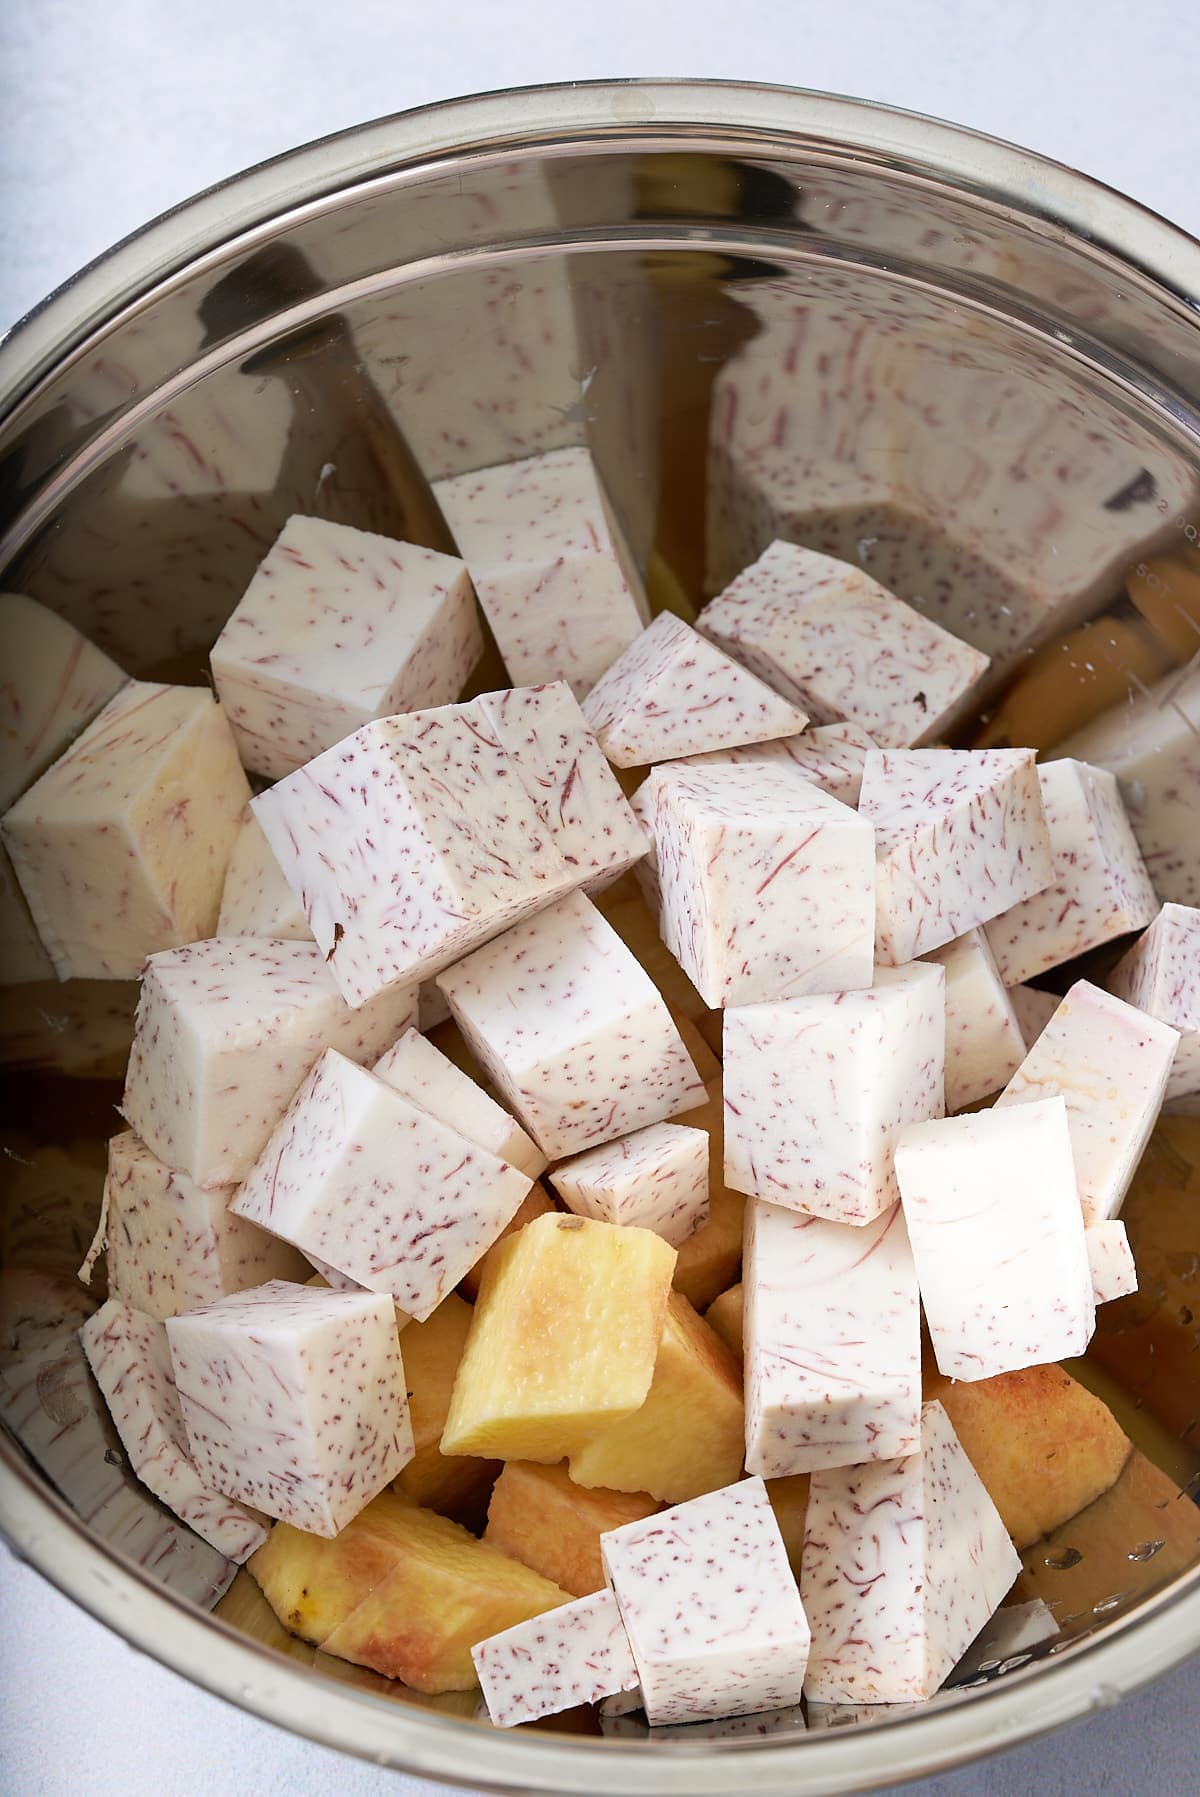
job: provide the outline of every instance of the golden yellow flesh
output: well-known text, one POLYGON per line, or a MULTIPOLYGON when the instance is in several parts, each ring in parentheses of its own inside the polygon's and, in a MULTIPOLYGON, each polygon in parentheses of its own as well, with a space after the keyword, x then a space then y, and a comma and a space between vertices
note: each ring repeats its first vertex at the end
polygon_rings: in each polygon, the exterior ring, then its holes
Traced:
POLYGON ((280 1621, 329 1653, 431 1694, 472 1688, 476 1681, 469 1648, 484 1638, 568 1601, 569 1594, 448 1519, 387 1491, 373 1501, 335 1540, 322 1540, 278 1523, 249 1566, 280 1621))
POLYGON ((1003 1374, 980 1382, 953 1382, 936 1374, 926 1379, 926 1396, 941 1401, 963 1446, 1018 1548, 1028 1546, 1086 1507, 1118 1480, 1132 1447, 1108 1408, 1056 1364, 1003 1374))
POLYGON ((730 1484, 740 1476, 744 1451, 744 1415, 741 1370, 726 1346, 680 1293, 671 1293, 653 1380, 644 1404, 635 1413, 602 1432, 569 1458, 570 1476, 581 1485, 623 1491, 645 1491, 664 1503, 675 1504, 730 1484))
POLYGON ((460 1282, 459 1290, 462 1296, 473 1303, 477 1297, 484 1273, 502 1243, 536 1217, 556 1211, 558 1207, 552 1197, 541 1183, 535 1182, 506 1227, 498 1238, 460 1282))
POLYGON ((402 1333, 401 1345, 415 1449, 414 1457, 393 1482, 395 1488, 418 1503, 471 1524, 482 1518, 490 1488, 500 1469, 497 1462, 469 1457, 448 1457, 441 1454, 440 1441, 449 1409, 455 1377, 474 1316, 470 1304, 451 1293, 425 1322, 411 1322, 402 1333))
POLYGON ((675 1250, 649 1231, 554 1213, 536 1218, 499 1247, 485 1274, 465 1350, 459 1366, 442 1443, 442 1452, 555 1463, 577 1450, 597 1431, 639 1409, 650 1389, 675 1261, 675 1250))

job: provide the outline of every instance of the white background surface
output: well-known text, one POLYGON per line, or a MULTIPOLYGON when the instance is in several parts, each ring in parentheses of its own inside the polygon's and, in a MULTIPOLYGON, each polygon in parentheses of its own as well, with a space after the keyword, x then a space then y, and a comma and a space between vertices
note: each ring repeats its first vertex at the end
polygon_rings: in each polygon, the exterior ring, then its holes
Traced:
POLYGON ((1017 141, 1108 181, 1194 231, 1200 231, 1197 126, 1200 68, 1186 0, 906 0, 603 0, 233 0, 9 0, 0 6, 0 154, 7 193, 0 215, 0 326, 7 324, 85 261, 152 216, 251 163, 365 119, 461 93, 550 80, 679 75, 776 81, 849 93, 921 110, 1017 141))
MULTIPOLYGON (((1023 143, 1108 181, 1194 231, 1200 230, 1196 148, 1200 68, 1179 0, 973 1, 842 0, 823 8, 804 0, 550 0, 452 0, 420 7, 397 0, 8 0, 0 5, 0 329, 115 239, 202 187, 305 140, 411 105, 505 84, 643 74, 761 79, 842 91, 934 113, 1023 143)), ((423 1797, 435 1787, 344 1760, 228 1709, 127 1648, 0 1551, 0 1790, 10 1797, 383 1797, 423 1797)), ((923 1797, 1196 1797, 1200 1661, 1145 1693, 1048 1741, 919 1787, 923 1797)))

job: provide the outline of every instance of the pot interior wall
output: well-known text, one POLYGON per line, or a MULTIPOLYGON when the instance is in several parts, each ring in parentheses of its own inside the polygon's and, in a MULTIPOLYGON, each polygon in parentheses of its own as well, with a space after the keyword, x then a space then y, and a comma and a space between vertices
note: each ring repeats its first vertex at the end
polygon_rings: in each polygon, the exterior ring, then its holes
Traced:
MULTIPOLYGON (((994 659, 989 689, 954 741, 1003 741, 1004 703, 1037 655, 1066 640, 1063 678, 1037 715, 1040 748, 1138 687, 1127 577, 1151 556, 1188 556, 1200 526, 1195 327, 1182 309, 1105 249, 894 162, 722 133, 659 131, 489 149, 408 167, 312 202, 164 279, 72 351, 0 428, 7 589, 29 593, 70 618, 135 674, 202 683, 213 639, 284 521, 299 511, 448 548, 431 480, 569 444, 589 444, 655 601, 688 616, 779 534, 852 560, 994 659), (1073 631, 1096 619, 1091 661, 1072 654, 1073 631)), ((1122 1501, 1028 1550, 1020 1596, 1050 1603, 1061 1633, 1031 1650, 1016 1645, 1010 1618, 959 1684, 1030 1675, 1030 1663, 1113 1627, 1196 1565, 1200 1544, 1194 1503, 1200 1439, 1200 1120, 1173 1117, 1157 1132, 1127 1212, 1143 1290, 1106 1310, 1080 1376, 1101 1393, 1162 1479, 1128 1471, 1122 1501)), ((129 986, 20 980, 0 988, 5 1293, 10 1316, 39 1280, 69 1309, 74 1274, 94 1227, 135 993, 129 986)), ((469 1720, 474 1698, 424 1699, 290 1640, 243 1575, 218 1612, 259 1641, 340 1681, 469 1720)), ((804 1719, 782 1714, 758 1730, 801 1740, 804 1719)), ((871 1716, 810 1717, 810 1724, 870 1726, 871 1716)))

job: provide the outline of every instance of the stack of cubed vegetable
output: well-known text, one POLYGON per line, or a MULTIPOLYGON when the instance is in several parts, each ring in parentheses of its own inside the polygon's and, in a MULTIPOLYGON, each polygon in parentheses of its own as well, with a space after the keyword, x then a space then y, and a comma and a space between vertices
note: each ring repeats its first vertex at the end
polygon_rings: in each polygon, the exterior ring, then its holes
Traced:
POLYGON ((491 1720, 505 1727, 602 1699, 662 1726, 812 1705, 920 1701, 937 1691, 1015 1583, 1022 1548, 1113 1484, 1129 1446, 1102 1406, 1052 1363, 1085 1351, 1099 1305, 1137 1286, 1119 1209, 1164 1101, 1200 1096, 1200 909, 1159 899, 1111 771, 1084 759, 938 746, 976 701, 989 660, 850 565, 781 540, 743 570, 691 625, 650 608, 587 451, 573 448, 437 484, 462 560, 308 517, 288 521, 211 654, 216 691, 136 682, 31 600, 4 599, 26 672, 3 747, 5 941, 31 977, 142 983, 123 1103, 87 1278, 105 1251, 109 1296, 79 1335, 133 1469, 156 1496, 231 1562, 247 1562, 282 1624, 316 1646, 432 1693, 482 1686, 491 1720), (1021 1431, 1062 1425, 1077 1447, 1031 1500, 1009 1453, 1021 1431), (1102 987, 1080 978, 1061 997, 1029 982, 1138 931, 1102 987), (460 699, 484 648, 477 597, 514 687, 460 699))

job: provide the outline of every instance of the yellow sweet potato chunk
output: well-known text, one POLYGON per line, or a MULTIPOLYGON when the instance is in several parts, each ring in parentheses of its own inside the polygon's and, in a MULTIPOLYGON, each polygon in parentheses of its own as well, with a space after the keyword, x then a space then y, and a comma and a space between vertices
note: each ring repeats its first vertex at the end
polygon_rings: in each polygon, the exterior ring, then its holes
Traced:
POLYGON ((606 1583, 600 1555, 600 1534, 629 1522, 644 1519, 660 1507, 646 1492, 630 1493, 581 1487, 570 1478, 565 1465, 549 1466, 530 1462, 508 1461, 493 1489, 484 1540, 574 1595, 581 1596, 603 1589, 606 1583))
POLYGON ((622 1491, 646 1491, 663 1503, 676 1504, 732 1483, 738 1478, 744 1454, 744 1415, 741 1370, 726 1346, 681 1294, 672 1291, 650 1390, 640 1410, 594 1437, 569 1458, 570 1476, 580 1485, 622 1491))
POLYGON ((1150 685, 1171 666, 1170 655, 1156 637, 1135 622, 1106 616, 1089 622, 1046 645, 1029 659, 993 711, 973 744, 978 748, 1021 746, 1046 751, 1114 706, 1126 702, 1133 678, 1150 685))
POLYGON ((743 1286, 740 1282, 718 1296, 709 1306, 705 1313, 705 1319, 740 1362, 743 1352, 743 1330, 744 1296, 743 1286))
POLYGON ((442 1452, 555 1463, 580 1448, 594 1433, 639 1409, 651 1387, 676 1251, 651 1231, 555 1213, 536 1218, 499 1247, 484 1274, 442 1439, 442 1452))
POLYGON ((456 1372, 468 1337, 473 1314, 470 1304, 451 1293, 425 1322, 411 1322, 403 1332, 401 1344, 415 1448, 414 1457, 393 1482, 394 1488, 418 1503, 469 1524, 482 1520, 489 1491, 501 1467, 497 1461, 443 1455, 439 1444, 449 1410, 456 1372))
POLYGON ((723 1138, 723 1103, 721 1081, 710 1082, 705 1104, 673 1120, 680 1124, 709 1132, 710 1215, 708 1222, 683 1243, 678 1254, 673 1284, 698 1311, 705 1311, 717 1296, 737 1281, 741 1264, 745 1197, 727 1188, 724 1181, 723 1138))
POLYGON ((280 1623, 293 1634, 317 1647, 394 1571, 411 1537, 410 1502, 386 1490, 364 1508, 334 1539, 320 1537, 278 1521, 264 1544, 246 1564, 280 1623))
POLYGON ((553 1198, 541 1183, 535 1182, 506 1227, 461 1281, 458 1288, 462 1296, 473 1303, 477 1297, 484 1270, 501 1244, 536 1217, 554 1212, 558 1208, 553 1198))
POLYGON ((324 1652, 404 1682, 425 1694, 470 1689, 476 1682, 469 1648, 484 1638, 568 1601, 570 1595, 451 1521, 392 1492, 384 1492, 332 1542, 308 1536, 302 1584, 277 1576, 281 1562, 296 1553, 295 1530, 288 1529, 273 1566, 265 1559, 282 1523, 259 1554, 265 1560, 252 1568, 272 1606, 286 1593, 303 1600, 281 1619, 291 1628, 298 1607, 303 1623, 323 1629, 341 1603, 342 1613, 317 1644, 324 1652))
POLYGON ((925 1380, 926 1397, 940 1399, 962 1444, 1018 1548, 1029 1546, 1089 1505, 1117 1480, 1132 1450, 1129 1441, 1104 1404, 1053 1363, 1007 1373, 976 1382, 954 1382, 934 1373, 925 1380))
POLYGON ((1103 1615, 1126 1613, 1200 1559, 1200 1508, 1170 1479, 1137 1450, 1131 1453, 1117 1481, 1081 1513, 1063 1522, 1047 1539, 1028 1549, 1022 1556, 1025 1569, 1012 1590, 1010 1602, 1042 1598, 1059 1619, 1094 1615, 1096 1605, 1104 1605, 1103 1615))

